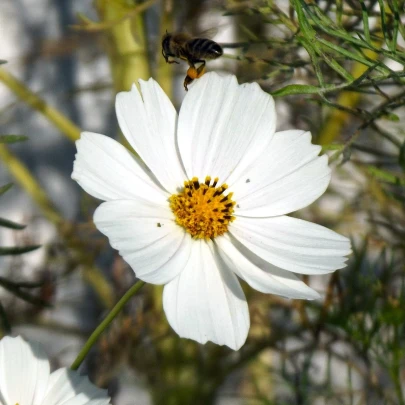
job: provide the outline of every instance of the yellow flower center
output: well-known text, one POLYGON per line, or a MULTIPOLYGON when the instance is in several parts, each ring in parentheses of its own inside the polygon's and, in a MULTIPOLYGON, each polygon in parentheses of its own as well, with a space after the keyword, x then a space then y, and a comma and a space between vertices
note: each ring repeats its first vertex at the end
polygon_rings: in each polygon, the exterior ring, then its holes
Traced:
POLYGON ((207 239, 214 238, 227 232, 229 223, 235 220, 233 214, 235 202, 231 200, 233 193, 226 195, 223 194, 228 187, 225 183, 217 188, 218 178, 215 178, 211 185, 211 177, 207 176, 204 183, 200 183, 197 177, 193 177, 190 181, 185 181, 183 191, 178 194, 174 194, 169 198, 170 206, 176 218, 176 223, 183 227, 193 237, 197 239, 207 239))

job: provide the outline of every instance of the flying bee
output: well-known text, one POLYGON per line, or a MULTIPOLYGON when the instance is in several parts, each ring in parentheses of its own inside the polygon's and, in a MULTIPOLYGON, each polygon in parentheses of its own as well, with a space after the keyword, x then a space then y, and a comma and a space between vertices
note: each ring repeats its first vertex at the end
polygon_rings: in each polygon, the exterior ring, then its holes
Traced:
POLYGON ((185 33, 170 33, 166 32, 162 39, 162 54, 166 61, 166 63, 180 63, 174 60, 169 60, 169 57, 181 59, 187 61, 189 68, 186 76, 184 80, 184 87, 187 92, 188 86, 194 79, 201 77, 204 73, 205 69, 206 60, 210 60, 215 59, 223 55, 223 51, 220 45, 210 39, 193 37, 185 33), (197 69, 195 64, 201 64, 197 69))

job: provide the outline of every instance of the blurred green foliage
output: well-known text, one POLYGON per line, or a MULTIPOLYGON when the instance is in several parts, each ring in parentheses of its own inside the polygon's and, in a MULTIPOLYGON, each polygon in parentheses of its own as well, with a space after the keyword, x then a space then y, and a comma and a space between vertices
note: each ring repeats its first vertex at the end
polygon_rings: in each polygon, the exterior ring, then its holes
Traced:
MULTIPOLYGON (((43 307, 50 307, 49 303, 38 297, 27 292, 27 289, 37 288, 41 287, 42 283, 16 282, 4 277, 0 277, 0 286, 13 295, 31 304, 43 307)), ((27 245, 23 246, 14 246, 8 247, 4 246, 0 246, 0 256, 17 256, 34 251, 41 247, 40 245, 27 245)), ((18 142, 25 141, 29 138, 19 135, 0 135, 0 144, 12 144, 18 142)), ((3 333, 11 333, 11 326, 7 316, 7 312, 0 301, 0 317, 2 321, 3 333)), ((23 230, 26 226, 17 223, 4 218, 0 218, 0 227, 6 228, 18 231, 23 230)), ((8 191, 13 186, 13 182, 0 187, 0 197, 8 191)))

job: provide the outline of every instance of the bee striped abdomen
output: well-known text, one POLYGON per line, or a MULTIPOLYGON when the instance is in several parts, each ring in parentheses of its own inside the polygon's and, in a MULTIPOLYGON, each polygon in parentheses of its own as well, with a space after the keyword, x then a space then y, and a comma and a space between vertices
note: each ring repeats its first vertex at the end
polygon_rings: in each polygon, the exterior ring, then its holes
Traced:
POLYGON ((171 57, 181 59, 187 61, 189 68, 186 76, 184 80, 184 87, 187 92, 188 88, 188 85, 203 75, 205 71, 206 60, 215 59, 223 55, 223 51, 220 45, 210 39, 202 38, 191 38, 187 33, 168 33, 166 30, 166 34, 162 37, 162 54, 166 61, 166 63, 179 63, 175 60, 169 58, 171 57))
POLYGON ((221 56, 223 52, 222 48, 215 42, 209 39, 201 38, 195 38, 187 41, 187 46, 189 54, 193 56, 194 59, 215 59, 221 56))

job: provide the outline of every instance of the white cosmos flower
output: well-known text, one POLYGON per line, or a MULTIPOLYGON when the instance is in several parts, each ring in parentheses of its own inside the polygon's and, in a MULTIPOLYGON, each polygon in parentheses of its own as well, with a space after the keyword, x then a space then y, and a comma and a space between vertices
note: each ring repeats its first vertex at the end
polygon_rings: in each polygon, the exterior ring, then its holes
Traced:
POLYGON ((48 359, 41 346, 35 343, 28 343, 20 337, 13 338, 5 336, 0 342, 0 405, 106 405, 110 403, 110 399, 107 395, 106 391, 96 387, 85 377, 81 376, 75 371, 64 368, 59 369, 51 373, 48 359))
POLYGON ((252 287, 262 292, 277 294, 290 298, 315 299, 320 295, 290 272, 305 274, 326 274, 345 266, 345 255, 350 254, 350 244, 347 238, 321 226, 285 215, 310 204, 326 191, 331 175, 326 156, 319 157, 320 147, 311 144, 311 134, 297 129, 275 133, 276 117, 273 99, 256 84, 238 85, 235 76, 221 76, 209 72, 194 83, 185 97, 178 116, 169 99, 154 80, 140 81, 141 94, 134 85, 130 92, 118 93, 116 100, 116 111, 122 132, 144 163, 115 140, 99 134, 84 132, 77 144, 78 151, 72 176, 89 194, 104 201, 95 212, 94 219, 96 225, 134 270, 138 278, 153 284, 164 284, 163 306, 169 323, 179 335, 203 343, 210 341, 237 350, 246 340, 250 322, 246 299, 236 276, 242 278, 252 287))

